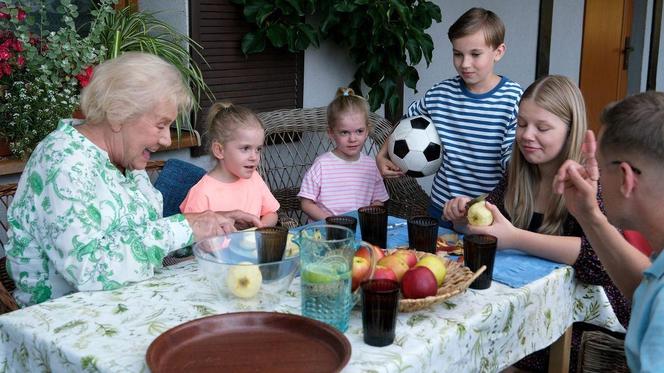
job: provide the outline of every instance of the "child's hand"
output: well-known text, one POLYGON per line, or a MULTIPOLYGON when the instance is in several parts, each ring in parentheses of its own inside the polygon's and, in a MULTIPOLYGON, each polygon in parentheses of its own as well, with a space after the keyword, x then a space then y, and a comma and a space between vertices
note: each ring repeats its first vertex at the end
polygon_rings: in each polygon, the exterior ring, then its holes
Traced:
POLYGON ((466 204, 472 199, 464 196, 460 196, 448 201, 445 205, 443 215, 446 220, 451 221, 455 223, 465 223, 467 220, 466 214, 467 214, 466 208, 466 204))
POLYGON ((392 178, 404 176, 405 173, 389 159, 386 143, 381 148, 376 156, 377 167, 379 171, 383 178, 392 178))

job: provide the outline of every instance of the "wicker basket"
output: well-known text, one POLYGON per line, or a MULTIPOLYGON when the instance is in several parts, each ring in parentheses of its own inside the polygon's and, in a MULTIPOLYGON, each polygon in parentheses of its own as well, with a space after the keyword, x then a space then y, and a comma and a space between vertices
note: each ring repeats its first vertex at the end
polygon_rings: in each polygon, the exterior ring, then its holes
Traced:
MULTIPOLYGON (((483 265, 479 270, 474 273, 468 268, 457 262, 449 260, 444 253, 437 254, 442 257, 446 262, 447 272, 443 283, 435 296, 431 296, 419 299, 401 299, 399 302, 399 311, 404 312, 412 312, 424 309, 430 307, 465 291, 476 278, 486 269, 483 265)), ((425 255, 431 255, 431 254, 420 252, 416 252, 419 261, 425 255)))

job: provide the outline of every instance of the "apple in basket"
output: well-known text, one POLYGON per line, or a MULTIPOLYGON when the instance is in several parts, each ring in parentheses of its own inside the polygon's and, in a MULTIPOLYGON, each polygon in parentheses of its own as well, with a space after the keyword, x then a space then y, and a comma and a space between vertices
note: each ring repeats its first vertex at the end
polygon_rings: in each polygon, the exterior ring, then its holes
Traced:
POLYGON ((393 255, 388 255, 379 260, 377 264, 389 268, 393 271, 396 276, 398 281, 400 282, 402 278, 405 273, 409 268, 407 263, 399 256, 393 255))
POLYGON ((445 278, 447 270, 444 260, 436 255, 431 254, 427 254, 418 261, 415 267, 425 267, 429 269, 434 275, 436 279, 438 288, 441 286, 445 278))
POLYGON ((369 261, 363 257, 358 256, 354 256, 352 266, 352 290, 354 291, 360 284, 364 279, 366 279, 368 275, 371 268, 369 261))
POLYGON ((409 268, 412 268, 417 263, 418 259, 413 250, 402 249, 398 249, 391 254, 389 255, 395 255, 400 257, 405 261, 409 268))
MULTIPOLYGON (((355 256, 359 256, 365 258, 369 263, 371 260, 370 255, 367 248, 363 245, 355 254, 355 256)), ((372 247, 376 261, 382 259, 385 255, 384 251, 380 248, 379 247, 374 245, 369 245, 372 247)))
POLYGON ((381 265, 377 265, 374 272, 372 279, 384 279, 389 280, 396 281, 398 282, 397 276, 395 274, 391 269, 381 265))
POLYGON ((438 287, 436 278, 431 270, 424 266, 417 266, 410 269, 405 273, 401 282, 401 290, 404 298, 415 299, 424 298, 428 296, 433 296, 437 294, 438 287))

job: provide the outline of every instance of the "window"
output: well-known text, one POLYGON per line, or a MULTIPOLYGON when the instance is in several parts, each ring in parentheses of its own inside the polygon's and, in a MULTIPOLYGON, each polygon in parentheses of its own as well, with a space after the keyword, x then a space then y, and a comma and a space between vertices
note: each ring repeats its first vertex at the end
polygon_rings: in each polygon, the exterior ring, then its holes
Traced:
MULTIPOLYGON (((241 7, 232 3, 228 0, 220 0, 198 1, 192 0, 190 4, 191 37, 203 47, 202 53, 209 65, 199 64, 203 72, 204 79, 219 101, 227 101, 246 106, 257 112, 302 107, 303 53, 294 54, 287 51, 268 48, 262 53, 245 56, 240 49, 241 39, 251 29, 251 25, 244 21, 241 7)), ((206 98, 202 98, 202 111, 197 114, 197 122, 195 126, 201 133, 205 115, 211 103, 206 98)), ((196 149, 192 154, 201 155, 201 149, 196 149)))

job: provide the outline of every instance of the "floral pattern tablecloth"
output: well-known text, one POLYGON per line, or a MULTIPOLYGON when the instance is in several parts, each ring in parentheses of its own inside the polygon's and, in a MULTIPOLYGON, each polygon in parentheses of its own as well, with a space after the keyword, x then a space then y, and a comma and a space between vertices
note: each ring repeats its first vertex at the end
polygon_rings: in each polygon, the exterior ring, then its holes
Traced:
MULTIPOLYGON (((564 267, 522 288, 514 289, 494 282, 490 289, 478 291, 470 289, 432 308, 417 312, 400 314, 397 322, 395 343, 382 349, 363 344, 360 310, 356 309, 352 312, 349 330, 345 333, 352 346, 352 357, 343 372, 495 372, 513 363, 529 353, 551 344, 575 321, 585 320, 618 331, 624 331, 618 322, 602 289, 598 287, 581 285, 574 280, 572 267, 564 267)), ((195 261, 189 261, 166 269, 152 279, 113 291, 77 293, 0 316, 0 372, 149 372, 145 359, 147 348, 156 337, 170 328, 196 318, 233 311, 220 302, 209 286, 195 261)), ((300 314, 299 278, 296 278, 283 303, 277 307, 277 311, 300 314)))

